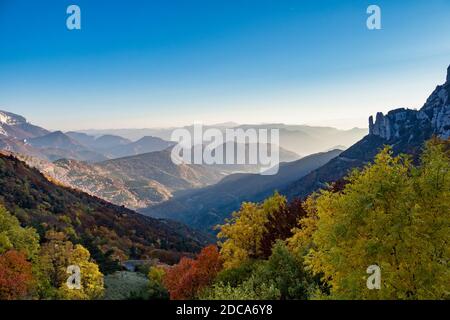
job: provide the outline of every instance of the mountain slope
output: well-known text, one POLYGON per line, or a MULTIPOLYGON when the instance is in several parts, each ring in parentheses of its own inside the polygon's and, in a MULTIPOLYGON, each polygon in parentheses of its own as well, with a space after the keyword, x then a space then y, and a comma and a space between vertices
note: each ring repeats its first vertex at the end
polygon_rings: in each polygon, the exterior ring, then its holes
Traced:
POLYGON ((153 137, 149 136, 145 136, 137 141, 110 148, 108 152, 109 155, 114 158, 118 158, 136 155, 164 150, 174 145, 173 142, 166 141, 160 138, 153 137))
POLYGON ((37 126, 31 124, 27 122, 25 118, 19 115, 13 113, 0 110, 0 135, 1 135, 20 140, 41 136, 49 133, 49 131, 37 126))
POLYGON ((85 244, 97 259, 119 259, 155 257, 176 256, 184 252, 196 252, 210 239, 178 223, 164 220, 159 220, 146 217, 125 208, 116 206, 82 192, 56 185, 51 182, 35 169, 29 167, 19 160, 11 156, 0 154, 0 203, 6 206, 8 210, 17 216, 23 225, 35 227, 42 237, 47 230, 59 230, 70 236, 72 241, 85 244))
POLYGON ((159 217, 164 217, 176 220, 181 221, 195 228, 211 232, 213 226, 223 222, 225 218, 229 218, 232 212, 238 209, 243 201, 260 201, 277 190, 307 174, 313 170, 323 165, 343 152, 339 150, 334 150, 329 152, 312 155, 290 163, 285 163, 281 164, 277 175, 269 176, 265 176, 257 174, 234 174, 226 177, 222 181, 215 185, 198 190, 186 192, 168 201, 140 211, 144 214, 159 217))
POLYGON ((112 203, 134 209, 147 207, 170 199, 175 192, 186 189, 203 187, 217 182, 225 176, 221 171, 214 167, 190 165, 183 165, 177 166, 172 163, 169 150, 117 159, 96 163, 89 163, 68 159, 62 159, 52 162, 46 161, 35 157, 18 154, 16 156, 31 166, 36 168, 47 176, 60 183, 80 190, 103 199, 112 203))
POLYGON ((314 171, 283 189, 282 192, 291 198, 298 196, 303 197, 333 181, 337 180, 345 176, 351 169, 360 167, 371 161, 381 148, 385 145, 391 145, 395 153, 405 153, 413 155, 417 155, 421 149, 424 142, 435 135, 447 140, 450 136, 450 67, 449 65, 445 84, 437 87, 420 110, 400 109, 392 110, 386 115, 378 113, 374 122, 373 117, 369 118, 369 135, 364 138, 324 166, 314 171))
POLYGON ((35 148, 38 148, 41 153, 45 154, 48 159, 52 161, 65 158, 91 162, 102 161, 107 159, 105 156, 90 149, 60 131, 56 131, 45 135, 27 140, 27 143, 35 148))

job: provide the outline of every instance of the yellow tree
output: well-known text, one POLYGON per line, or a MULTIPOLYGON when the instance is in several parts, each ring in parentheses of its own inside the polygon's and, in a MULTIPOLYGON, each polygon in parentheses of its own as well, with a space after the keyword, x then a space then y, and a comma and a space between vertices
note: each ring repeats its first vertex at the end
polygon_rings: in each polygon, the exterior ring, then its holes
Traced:
POLYGON ((96 264, 91 260, 89 251, 79 244, 74 246, 70 241, 66 241, 63 237, 57 234, 53 234, 50 241, 42 246, 40 257, 41 272, 50 280, 50 284, 54 289, 54 297, 60 299, 69 299, 84 300, 101 298, 104 292, 103 275, 96 264), (67 285, 67 281, 72 274, 67 273, 69 266, 75 266, 79 269, 79 273, 81 284, 81 288, 71 288, 67 285))
POLYGON ((232 218, 223 225, 219 227, 220 231, 218 235, 218 239, 224 239, 223 243, 220 243, 221 247, 221 255, 224 261, 224 268, 226 269, 239 266, 241 263, 251 258, 257 258, 262 254, 261 249, 261 240, 266 230, 265 225, 268 221, 270 215, 277 211, 280 207, 286 205, 286 198, 276 193, 271 197, 266 199, 263 203, 259 204, 247 202, 242 204, 241 209, 233 214, 232 218))
POLYGON ((393 157, 390 148, 386 148, 378 154, 373 164, 368 166, 361 171, 354 171, 348 178, 349 183, 340 194, 325 190, 308 201, 313 207, 308 218, 301 222, 307 228, 299 229, 290 241, 291 247, 310 250, 305 259, 307 266, 316 274, 322 274, 324 279, 331 285, 331 298, 344 299, 423 299, 449 298, 450 275, 448 266, 449 256, 450 214, 450 163, 445 144, 434 141, 427 144, 420 167, 415 168, 405 156, 393 157), (366 284, 367 275, 366 270, 370 265, 376 265, 381 268, 381 290, 369 290, 366 284), (311 238, 308 244, 308 234, 311 238))

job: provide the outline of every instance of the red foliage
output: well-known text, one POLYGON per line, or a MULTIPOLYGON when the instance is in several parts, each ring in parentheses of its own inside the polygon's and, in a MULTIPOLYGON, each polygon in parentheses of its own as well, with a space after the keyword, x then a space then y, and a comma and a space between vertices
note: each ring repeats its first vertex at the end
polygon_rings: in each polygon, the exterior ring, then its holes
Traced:
POLYGON ((31 263, 27 261, 24 254, 14 250, 12 250, 0 255, 0 300, 16 300, 25 298, 28 294, 31 288, 33 280, 31 263))
POLYGON ((293 234, 292 230, 299 226, 298 223, 300 219, 306 217, 307 213, 304 209, 302 201, 298 198, 295 199, 280 208, 269 217, 268 221, 265 225, 265 231, 261 240, 260 245, 261 245, 262 257, 255 257, 258 258, 268 258, 271 254, 274 243, 278 240, 284 240, 290 238, 293 234))
POLYGON ((176 265, 167 270, 163 280, 164 285, 170 293, 170 298, 174 300, 183 300, 195 298, 202 289, 210 285, 222 268, 222 263, 219 252, 216 246, 212 245, 202 249, 202 250, 195 260, 187 258, 182 258, 180 262, 176 265))

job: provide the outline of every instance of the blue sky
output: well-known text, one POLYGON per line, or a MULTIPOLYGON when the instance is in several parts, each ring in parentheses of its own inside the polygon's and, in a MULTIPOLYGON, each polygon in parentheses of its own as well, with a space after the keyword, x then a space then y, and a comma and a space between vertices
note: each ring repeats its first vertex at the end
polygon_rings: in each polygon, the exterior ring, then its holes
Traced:
POLYGON ((419 108, 436 85, 444 81, 446 68, 450 63, 450 0, 390 0, 386 1, 330 0, 295 1, 291 0, 160 0, 156 1, 56 0, 0 0, 0 108, 23 115, 30 121, 51 129, 125 128, 182 125, 194 122, 214 123, 228 121, 244 123, 278 122, 302 124, 329 125, 344 128, 367 125, 368 115, 398 107, 419 108), (382 30, 371 31, 366 28, 366 9, 371 4, 378 4, 382 11, 382 30), (82 30, 70 31, 66 28, 66 8, 71 4, 80 5, 82 17, 82 30))

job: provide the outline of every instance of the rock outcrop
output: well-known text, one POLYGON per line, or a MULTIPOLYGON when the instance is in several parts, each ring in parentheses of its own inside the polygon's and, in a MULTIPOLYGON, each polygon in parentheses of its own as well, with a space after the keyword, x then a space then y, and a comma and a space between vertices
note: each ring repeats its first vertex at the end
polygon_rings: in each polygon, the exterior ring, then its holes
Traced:
POLYGON ((390 111, 387 115, 378 112, 374 121, 372 115, 369 119, 369 134, 381 137, 385 140, 389 141, 401 138, 406 134, 410 135, 419 130, 431 131, 431 133, 444 139, 450 138, 450 65, 447 71, 446 83, 437 87, 427 100, 423 107, 419 110, 414 110, 402 108, 390 111))

